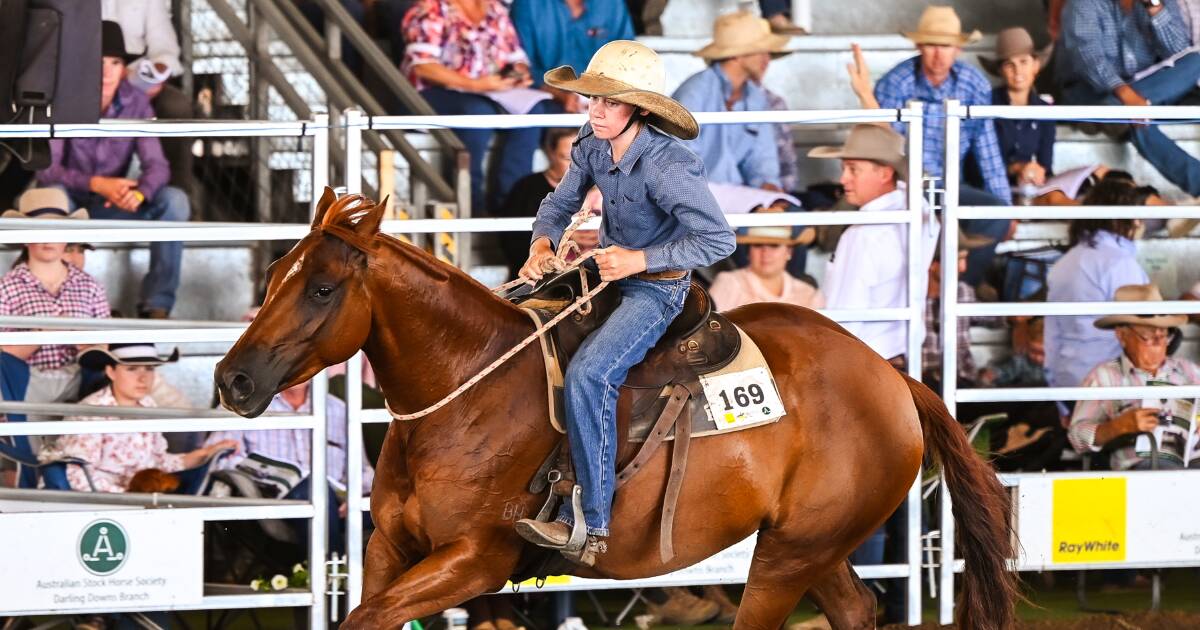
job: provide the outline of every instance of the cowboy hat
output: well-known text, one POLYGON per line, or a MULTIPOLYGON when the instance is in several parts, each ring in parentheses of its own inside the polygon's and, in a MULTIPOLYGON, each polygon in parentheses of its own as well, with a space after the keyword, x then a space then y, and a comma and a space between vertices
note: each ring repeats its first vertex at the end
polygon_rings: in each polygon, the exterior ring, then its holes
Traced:
POLYGON ((810 157, 825 159, 853 159, 868 160, 892 167, 900 180, 907 179, 907 161, 904 148, 905 138, 889 127, 871 124, 857 124, 851 130, 844 145, 840 147, 826 146, 815 147, 806 154, 810 157))
POLYGON ((570 66, 561 66, 545 73, 544 80, 547 85, 589 97, 602 97, 629 104, 650 112, 650 123, 665 132, 684 140, 694 139, 699 134, 699 126, 692 114, 679 102, 665 95, 665 66, 658 54, 643 44, 627 40, 617 40, 604 45, 595 53, 583 74, 578 76, 570 66))
MULTIPOLYGON (((1177 328, 1183 326, 1187 321, 1187 316, 1183 314, 1171 315, 1148 315, 1122 314, 1105 316, 1096 320, 1093 325, 1098 329, 1109 330, 1122 325, 1140 325, 1161 328, 1177 328)), ((1163 298, 1157 286, 1152 284, 1143 285, 1127 285, 1117 288, 1114 298, 1116 302, 1142 301, 1151 301, 1162 302, 1163 298)))
POLYGON ((995 57, 991 58, 980 55, 978 57, 980 64, 986 71, 995 76, 1000 76, 1003 63, 1012 58, 1020 55, 1027 54, 1035 58, 1040 63, 1044 63, 1049 55, 1050 46, 1041 50, 1036 49, 1033 39, 1027 30, 1022 27, 1011 27, 1001 31, 997 36, 995 52, 995 57))
POLYGON ((748 11, 740 11, 719 16, 714 23, 713 32, 713 41, 692 54, 710 61, 727 59, 749 54, 768 53, 775 57, 780 57, 789 54, 785 50, 790 38, 783 35, 774 34, 768 21, 748 11))
POLYGON ((127 64, 139 58, 143 54, 131 54, 127 52, 122 28, 119 23, 109 20, 102 21, 102 38, 101 57, 117 57, 127 64))
POLYGON ((918 22, 916 31, 902 32, 901 34, 918 45, 923 44, 960 46, 977 41, 982 37, 980 31, 975 30, 968 34, 962 33, 961 21, 952 6, 929 6, 923 12, 918 22))
POLYGON ((70 212, 68 195, 60 188, 33 188, 22 194, 18 201, 18 208, 6 210, 0 218, 29 218, 52 219, 88 219, 89 215, 86 209, 80 208, 70 212))
POLYGON ((178 361, 180 354, 177 346, 169 357, 160 357, 154 345, 149 343, 129 343, 117 344, 110 344, 91 347, 84 351, 78 356, 77 361, 82 367, 98 370, 111 365, 128 365, 157 366, 178 361))
MULTIPOLYGON (((752 245, 809 245, 815 240, 816 232, 812 227, 788 226, 755 226, 740 230, 735 240, 737 244, 752 245)), ((763 206, 753 211, 757 213, 782 213, 783 211, 780 207, 773 205, 771 206, 763 206)))

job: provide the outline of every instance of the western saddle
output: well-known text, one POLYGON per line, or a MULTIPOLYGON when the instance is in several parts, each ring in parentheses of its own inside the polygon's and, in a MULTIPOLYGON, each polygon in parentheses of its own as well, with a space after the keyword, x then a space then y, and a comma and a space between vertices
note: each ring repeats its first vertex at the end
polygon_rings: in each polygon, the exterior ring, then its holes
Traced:
MULTIPOLYGON (((692 431, 690 414, 684 413, 691 398, 702 396, 698 377, 724 368, 739 355, 742 334, 727 318, 714 310, 708 292, 693 281, 681 311, 642 362, 630 370, 623 388, 631 391, 634 414, 661 410, 653 424, 641 423, 648 432, 644 435, 628 435, 628 441, 642 441, 642 446, 617 474, 618 489, 646 464, 672 433, 674 440, 670 473, 664 498, 660 534, 660 555, 665 563, 673 557, 672 531, 675 509, 686 469, 688 448, 692 431), (660 395, 669 389, 670 396, 663 399, 660 395)), ((561 402, 556 400, 555 383, 561 384, 569 362, 588 335, 599 327, 620 304, 621 294, 613 287, 592 297, 590 307, 583 307, 542 336, 543 353, 551 386, 551 417, 561 417, 561 402)), ((595 558, 584 555, 586 535, 579 492, 570 463, 569 446, 564 439, 543 464, 531 482, 529 492, 540 495, 549 486, 551 490, 537 518, 544 521, 553 518, 559 497, 570 497, 575 515, 575 527, 564 555, 575 562, 592 563, 595 558)), ((544 323, 601 282, 598 272, 586 265, 546 279, 525 295, 509 298, 531 315, 535 322, 544 323)))

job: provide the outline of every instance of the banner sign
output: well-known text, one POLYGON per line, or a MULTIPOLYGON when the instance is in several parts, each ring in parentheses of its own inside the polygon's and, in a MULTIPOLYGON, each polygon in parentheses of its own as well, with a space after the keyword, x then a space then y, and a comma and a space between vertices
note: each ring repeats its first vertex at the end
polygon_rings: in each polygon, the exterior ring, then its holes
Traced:
POLYGON ((203 596, 203 520, 180 510, 107 511, 101 512, 0 513, 0 540, 8 541, 4 565, 15 570, 0 571, 0 615, 36 611, 118 611, 200 603, 203 596))
POLYGON ((1019 480, 1015 514, 1017 532, 1020 543, 1019 570, 1035 570, 1080 568, 1084 565, 1109 567, 1162 565, 1173 566, 1200 566, 1200 504, 1193 499, 1200 494, 1200 474, 1185 471, 1139 472, 1126 473, 1033 475, 1014 475, 1019 480))

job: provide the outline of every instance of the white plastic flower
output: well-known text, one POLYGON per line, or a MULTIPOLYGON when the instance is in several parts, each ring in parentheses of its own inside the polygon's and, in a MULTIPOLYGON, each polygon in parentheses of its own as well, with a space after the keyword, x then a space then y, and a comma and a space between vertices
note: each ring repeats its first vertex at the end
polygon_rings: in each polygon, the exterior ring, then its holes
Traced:
POLYGON ((250 588, 255 591, 260 591, 264 589, 264 580, 260 579, 253 579, 250 584, 250 588))
POLYGON ((302 563, 296 563, 292 568, 293 574, 304 572, 305 568, 302 563))
POLYGON ((277 591, 286 589, 288 587, 289 581, 287 577, 281 574, 277 574, 271 578, 271 588, 277 591))

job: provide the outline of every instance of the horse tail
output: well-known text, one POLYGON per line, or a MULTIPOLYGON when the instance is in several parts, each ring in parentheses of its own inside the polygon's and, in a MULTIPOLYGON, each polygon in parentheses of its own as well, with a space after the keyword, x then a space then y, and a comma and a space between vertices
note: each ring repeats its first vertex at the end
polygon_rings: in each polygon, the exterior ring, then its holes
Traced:
MULTIPOLYGON (((958 627, 973 630, 1006 630, 1014 624, 1014 601, 1018 594, 1016 574, 1007 570, 1007 560, 1014 555, 1015 538, 1009 518, 1010 499, 990 466, 976 454, 961 426, 950 414, 940 397, 922 383, 905 375, 919 415, 927 450, 941 466, 948 487, 955 500, 953 508, 959 550, 965 562, 960 599, 958 627)), ((943 540, 944 546, 952 542, 943 540)))

